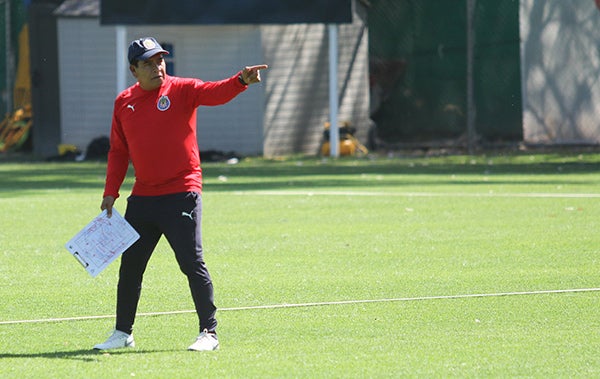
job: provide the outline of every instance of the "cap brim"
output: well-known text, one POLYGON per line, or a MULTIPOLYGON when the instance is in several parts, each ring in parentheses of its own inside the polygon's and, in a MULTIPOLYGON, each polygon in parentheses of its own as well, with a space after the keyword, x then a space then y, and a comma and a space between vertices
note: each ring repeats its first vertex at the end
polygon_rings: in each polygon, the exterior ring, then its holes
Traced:
POLYGON ((143 54, 135 58, 137 60, 143 60, 141 61, 147 60, 156 55, 161 53, 164 54, 169 54, 169 52, 165 50, 158 48, 154 49, 152 49, 147 51, 143 54))

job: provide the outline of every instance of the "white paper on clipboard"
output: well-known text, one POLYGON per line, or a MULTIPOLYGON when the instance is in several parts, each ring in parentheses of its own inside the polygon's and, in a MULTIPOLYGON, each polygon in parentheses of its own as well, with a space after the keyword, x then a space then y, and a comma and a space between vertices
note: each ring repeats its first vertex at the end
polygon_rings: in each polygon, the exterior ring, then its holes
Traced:
POLYGON ((91 276, 95 277, 101 272, 113 261, 118 257, 139 238, 139 235, 131 225, 113 208, 111 218, 107 217, 106 209, 96 217, 69 241, 64 245, 67 249, 82 265, 91 276))

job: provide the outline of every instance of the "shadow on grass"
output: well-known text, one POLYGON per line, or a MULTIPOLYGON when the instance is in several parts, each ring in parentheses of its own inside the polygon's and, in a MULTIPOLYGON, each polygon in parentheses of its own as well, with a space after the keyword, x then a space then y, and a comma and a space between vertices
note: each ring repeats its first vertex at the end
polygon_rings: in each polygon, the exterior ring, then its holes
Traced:
MULTIPOLYGON (((430 185, 471 185, 484 183, 483 177, 510 175, 508 179, 498 177, 493 180, 494 184, 537 184, 536 176, 552 175, 551 181, 558 184, 581 183, 581 179, 566 174, 588 174, 600 172, 600 156, 594 155, 579 157, 565 156, 536 156, 532 161, 525 157, 443 157, 433 158, 355 159, 323 160, 316 158, 306 158, 283 161, 253 159, 234 165, 207 163, 202 166, 207 190, 218 192, 307 188, 382 187, 411 188, 418 187, 423 189, 430 185), (376 180, 372 175, 382 175, 385 180, 376 180), (218 180, 219 177, 227 177, 227 181, 218 180), (461 176, 459 181, 451 176, 461 176)), ((74 163, 20 163, 0 165, 0 197, 16 197, 38 191, 84 189, 103 191, 106 163, 90 162, 74 163)), ((131 168, 121 191, 123 195, 128 194, 135 174, 131 168)), ((543 178, 539 183, 548 183, 548 178, 543 178)))
POLYGON ((183 350, 142 350, 130 349, 114 350, 109 352, 90 349, 78 349, 80 350, 60 351, 37 353, 0 353, 0 359, 10 358, 15 359, 25 358, 28 359, 34 358, 51 359, 56 359, 75 360, 89 362, 97 361, 98 357, 102 356, 117 355, 133 355, 178 352, 183 350))
MULTIPOLYGON (((31 194, 38 191, 59 190, 88 189, 93 189, 101 193, 104 187, 106 165, 102 163, 83 163, 36 163, 10 164, 0 165, 0 198, 5 197, 12 197, 31 194)), ((133 178, 133 169, 127 176, 133 178)), ((127 183, 123 188, 128 189, 127 183)))
POLYGON ((547 162, 535 162, 511 161, 500 163, 491 163, 487 158, 446 161, 442 159, 409 158, 374 161, 362 160, 341 160, 336 162, 304 164, 300 162, 295 164, 288 162, 281 164, 270 162, 254 166, 238 165, 234 166, 210 165, 204 167, 205 190, 217 192, 267 190, 306 188, 312 189, 325 188, 393 188, 400 188, 425 190, 430 186, 450 185, 465 186, 486 184, 506 185, 565 184, 580 184, 584 179, 575 177, 570 174, 595 174, 600 172, 600 163, 593 160, 588 161, 566 160, 557 159, 547 162), (227 180, 218 180, 224 176, 227 180))

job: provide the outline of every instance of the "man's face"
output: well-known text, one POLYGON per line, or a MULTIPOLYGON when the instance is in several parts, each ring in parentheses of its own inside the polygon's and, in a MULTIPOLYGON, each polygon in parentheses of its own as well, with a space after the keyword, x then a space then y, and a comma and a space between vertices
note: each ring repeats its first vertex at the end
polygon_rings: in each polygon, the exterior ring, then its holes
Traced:
POLYGON ((166 65, 162 54, 159 53, 144 61, 138 61, 136 66, 130 64, 130 69, 135 78, 137 79, 141 87, 146 90, 152 90, 160 87, 166 78, 166 65))

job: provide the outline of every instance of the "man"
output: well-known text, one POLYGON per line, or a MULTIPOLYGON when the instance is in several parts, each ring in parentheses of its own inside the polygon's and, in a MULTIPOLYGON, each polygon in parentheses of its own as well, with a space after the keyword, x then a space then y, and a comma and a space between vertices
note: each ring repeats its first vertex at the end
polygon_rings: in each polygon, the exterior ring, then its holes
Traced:
POLYGON ((163 234, 172 248, 181 271, 187 276, 200 327, 200 334, 188 350, 200 351, 215 350, 219 345, 216 333, 217 324, 212 281, 204 261, 201 241, 202 175, 196 133, 196 108, 201 105, 218 105, 226 103, 245 90, 248 85, 260 82, 260 69, 267 69, 266 65, 246 67, 230 78, 215 82, 204 82, 198 79, 182 78, 167 75, 163 55, 168 54, 153 37, 147 37, 132 41, 128 50, 129 69, 138 82, 117 95, 114 105, 104 196, 101 205, 109 217, 131 161, 135 170, 136 179, 127 206, 125 217, 141 236, 122 256, 117 291, 116 324, 113 334, 103 343, 94 346, 95 349, 102 350, 134 346, 133 326, 140 295, 143 275, 150 257, 160 238, 163 234))

